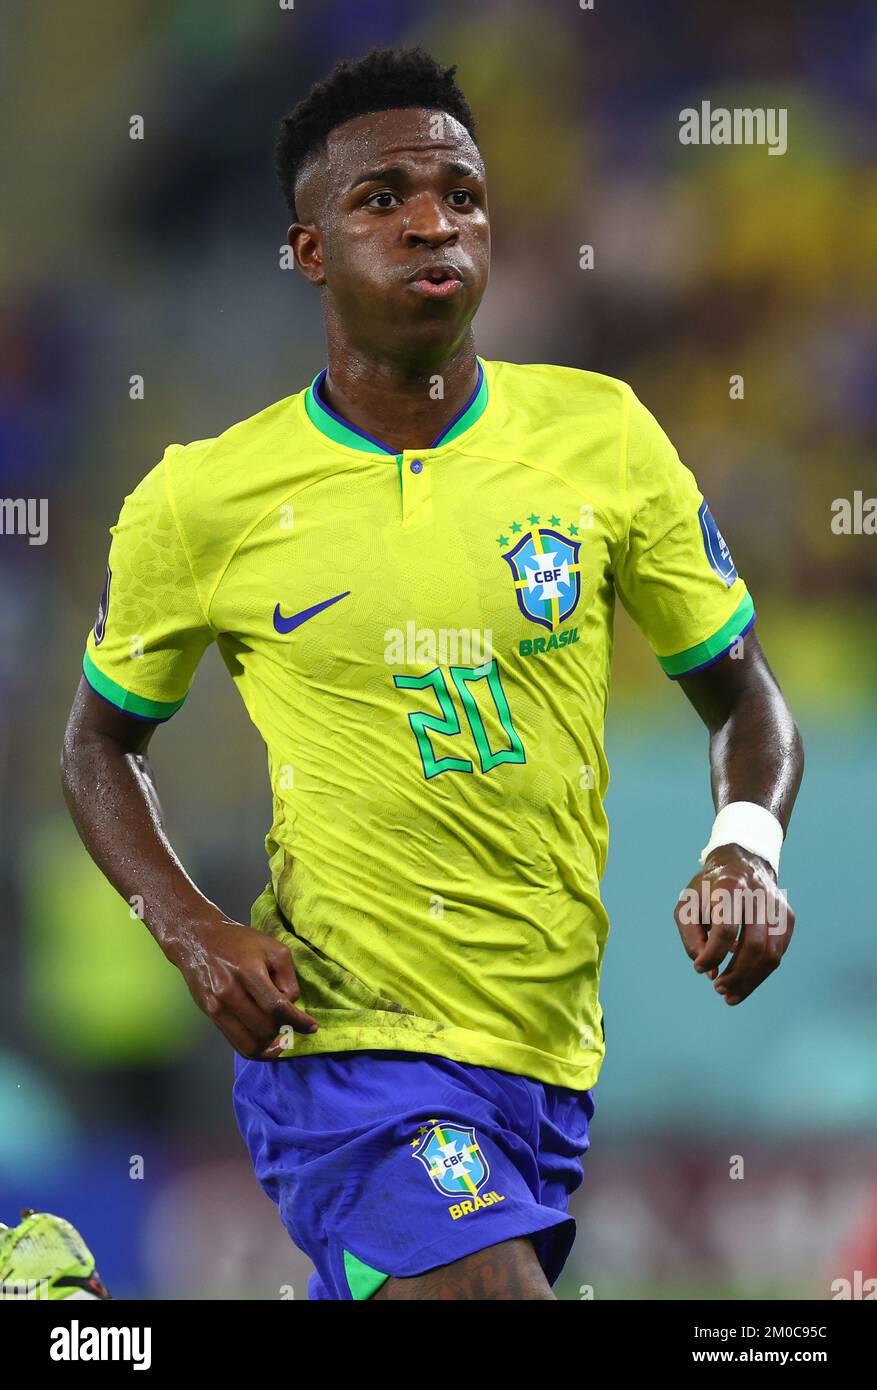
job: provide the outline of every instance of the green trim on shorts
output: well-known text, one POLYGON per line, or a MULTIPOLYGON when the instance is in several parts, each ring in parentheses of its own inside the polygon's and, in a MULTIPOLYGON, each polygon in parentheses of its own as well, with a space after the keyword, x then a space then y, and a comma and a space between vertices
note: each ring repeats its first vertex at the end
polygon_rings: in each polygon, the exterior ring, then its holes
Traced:
POLYGON ((360 1260, 345 1248, 343 1254, 345 1273, 352 1298, 359 1301, 368 1300, 386 1281, 389 1275, 377 1270, 360 1260))

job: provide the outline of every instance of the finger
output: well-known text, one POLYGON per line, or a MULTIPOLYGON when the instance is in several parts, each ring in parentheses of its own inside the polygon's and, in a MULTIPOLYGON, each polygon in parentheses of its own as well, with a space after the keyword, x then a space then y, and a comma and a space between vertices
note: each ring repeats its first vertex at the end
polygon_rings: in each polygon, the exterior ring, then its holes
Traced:
POLYGON ((690 884, 680 895, 674 911, 674 917, 684 949, 690 960, 694 960, 702 950, 707 940, 707 932, 701 921, 699 895, 690 884))
POLYGON ((286 1052, 294 1051, 296 1039, 295 1031, 290 1024, 286 1023, 281 1026, 277 1037, 263 1049, 260 1055, 260 1060, 277 1060, 286 1052))
POLYGON ((290 950, 283 946, 272 942, 266 953, 266 960, 268 972, 274 982, 284 995, 293 1002, 297 1001, 300 996, 300 986, 294 966, 290 950))
POLYGON ((237 1053, 248 1060, 254 1059, 259 1055, 260 1043, 240 1021, 233 1016, 223 1012, 214 1017, 213 1021, 221 1032, 237 1053))
POLYGON ((768 935, 772 944, 778 952, 780 956, 784 955, 790 943, 794 931, 796 918, 784 891, 777 888, 774 899, 771 905, 771 915, 768 919, 768 935))
MULTIPOLYGON (((270 977, 288 1000, 294 1002, 299 999, 301 991, 290 951, 278 943, 275 949, 266 956, 267 969, 270 977)), ((305 1010, 293 1009, 286 1015, 292 1022, 294 1018, 304 1020, 310 1026, 312 1031, 316 1031, 319 1025, 305 1010)))
POLYGON ((768 897, 752 899, 745 909, 745 918, 740 948, 734 961, 723 973, 715 988, 731 1002, 739 1002, 755 990, 778 966, 790 942, 794 926, 794 914, 783 894, 777 890, 768 897))
MULTIPOLYGON (((249 994, 270 1019, 274 1026, 275 1031, 280 1024, 285 1022, 291 1025, 295 1031, 307 1033, 317 1031, 318 1024, 310 1015, 294 1006, 290 999, 280 993, 277 985, 269 973, 267 961, 261 961, 250 966, 243 972, 241 977, 249 994)), ((296 998, 298 994, 298 983, 295 979, 296 998)))
POLYGON ((774 967, 773 961, 767 950, 766 926, 762 922, 745 922, 735 956, 715 982, 716 992, 736 1002, 748 996, 774 967))
POLYGON ((240 978, 231 978, 216 989, 208 1005, 207 1011, 216 1022, 222 1016, 234 1018, 256 1041, 259 1050, 273 1039, 277 1032, 277 1024, 270 1011, 266 1011, 254 1001, 240 978))
MULTIPOLYGON (((781 938, 772 938, 769 931, 765 930, 764 946, 760 956, 746 973, 740 975, 731 973, 731 967, 720 976, 716 986, 717 991, 724 996, 728 1004, 737 1004, 747 997, 777 969, 788 946, 791 935, 791 929, 781 938)), ((744 928, 744 937, 749 930, 755 929, 744 928)))
POLYGON ((735 956, 739 953, 738 933, 745 920, 745 911, 749 901, 741 895, 745 885, 736 874, 717 873, 701 881, 701 918, 709 927, 709 939, 706 946, 695 959, 695 969, 704 973, 709 973, 713 979, 712 971, 722 964, 728 952, 735 956))
MULTIPOLYGON (((715 980, 719 965, 724 956, 724 951, 719 957, 717 962, 711 966, 702 964, 702 954, 709 939, 710 909, 710 879, 695 878, 683 891, 677 903, 674 916, 686 953, 695 964, 696 973, 707 973, 711 979, 715 980)), ((728 940, 726 950, 734 951, 736 947, 736 924, 734 928, 734 940, 728 940)), ((714 941, 713 952, 717 951, 717 945, 714 941)))
POLYGON ((681 925, 677 922, 677 926, 682 943, 686 953, 692 962, 696 960, 703 950, 708 939, 707 929, 701 923, 689 923, 681 925))
POLYGON ((736 950, 737 926, 731 923, 710 924, 708 940, 695 959, 694 966, 698 972, 707 973, 721 965, 729 952, 733 954, 736 950))

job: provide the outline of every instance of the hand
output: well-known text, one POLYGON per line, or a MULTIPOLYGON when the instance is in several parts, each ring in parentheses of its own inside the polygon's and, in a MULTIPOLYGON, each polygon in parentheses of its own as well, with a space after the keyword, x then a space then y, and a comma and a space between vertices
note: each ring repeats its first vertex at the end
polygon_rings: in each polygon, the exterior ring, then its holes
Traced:
POLYGON ((189 925, 164 952, 180 970, 197 1005, 208 1015, 235 1049, 243 1058, 273 1060, 290 1044, 275 1040, 282 1027, 290 1027, 297 1032, 314 1033, 318 1026, 311 1016, 293 1006, 301 992, 288 948, 267 935, 220 915, 189 925))
POLYGON ((708 973, 716 990, 732 1006, 749 996, 778 966, 790 942, 796 917, 777 884, 773 868, 764 860, 735 844, 716 848, 680 896, 674 915, 684 948, 698 973, 708 973), (730 951, 731 961, 719 976, 719 968, 730 951))

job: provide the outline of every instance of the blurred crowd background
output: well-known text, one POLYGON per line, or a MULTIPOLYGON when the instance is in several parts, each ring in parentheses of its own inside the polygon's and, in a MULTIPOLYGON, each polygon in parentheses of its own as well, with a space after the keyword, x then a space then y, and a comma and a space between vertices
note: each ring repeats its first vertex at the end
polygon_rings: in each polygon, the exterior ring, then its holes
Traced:
MULTIPOLYGON (((138 1297, 304 1297, 307 1269, 254 1180, 231 1113, 232 1054, 143 929, 91 865, 63 808, 57 769, 61 737, 105 572, 108 532, 124 496, 172 442, 207 437, 305 385, 325 363, 318 294, 279 262, 288 219, 271 168, 276 121, 335 61, 379 44, 423 43, 457 72, 475 112, 488 171, 494 242, 493 278, 475 328, 483 357, 572 364, 629 380, 694 469, 760 610, 758 632, 804 732, 809 765, 780 876, 799 917, 785 965, 742 1009, 724 1009, 684 958, 671 914, 711 824, 705 732, 621 612, 608 738, 612 843, 605 893, 613 923, 602 976, 607 1042, 584 1184, 574 1202, 580 1234, 560 1289, 562 1296, 694 1297, 830 1297, 832 1280, 877 1274, 877 1027, 873 855, 877 733, 877 537, 832 532, 832 501, 877 493, 873 450, 877 395, 877 12, 872 4, 597 0, 592 11, 571 0, 294 0, 82 0, 6 0, 0 47, 3 216, 0 231, 0 498, 48 498, 48 543, 0 535, 0 981, 0 1221, 25 1204, 59 1211, 81 1226, 115 1292, 138 1297), (679 144, 679 112, 700 104, 788 109, 788 151, 679 144), (594 269, 579 268, 581 246, 594 246, 594 269), (129 396, 132 375, 144 378, 143 400, 129 396), (144 139, 129 139, 130 120, 140 115, 144 139)), ((153 760, 173 837, 196 880, 230 913, 244 919, 266 876, 262 841, 271 819, 264 752, 215 653, 208 654, 184 711, 155 739, 153 760)))

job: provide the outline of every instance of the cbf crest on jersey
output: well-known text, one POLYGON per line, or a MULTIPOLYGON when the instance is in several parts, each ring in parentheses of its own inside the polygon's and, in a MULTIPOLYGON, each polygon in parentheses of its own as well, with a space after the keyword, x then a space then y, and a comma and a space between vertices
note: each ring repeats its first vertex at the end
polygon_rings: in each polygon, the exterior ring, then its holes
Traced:
POLYGON ((438 1191, 449 1196, 469 1195, 474 1196, 487 1180, 489 1173, 488 1165, 481 1153, 473 1128, 433 1120, 424 1132, 412 1154, 422 1162, 438 1191))
POLYGON ((512 572, 518 604, 522 612, 529 620, 553 631, 571 615, 578 604, 581 592, 579 553, 581 542, 565 535, 551 526, 537 525, 538 518, 531 518, 529 527, 512 549, 502 554, 512 572))

